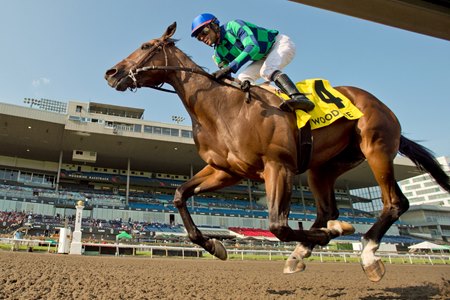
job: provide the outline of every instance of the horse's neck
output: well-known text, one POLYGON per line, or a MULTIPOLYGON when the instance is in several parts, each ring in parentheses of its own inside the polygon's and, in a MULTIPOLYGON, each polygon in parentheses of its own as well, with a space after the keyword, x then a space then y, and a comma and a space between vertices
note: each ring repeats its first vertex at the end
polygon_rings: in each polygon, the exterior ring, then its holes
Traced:
MULTIPOLYGON (((227 102, 232 106, 237 107, 241 105, 254 105, 254 101, 245 104, 247 96, 234 87, 223 85, 204 75, 186 71, 177 71, 172 73, 169 78, 168 83, 173 86, 194 121, 198 121, 202 118, 209 122, 214 118, 215 113, 228 105, 221 103, 224 97, 228 97, 227 102), (197 115, 201 112, 201 116, 197 115), (219 105, 222 108, 218 109, 219 105)), ((174 47, 167 65, 195 69, 200 71, 203 69, 199 66, 178 48, 174 47)), ((257 94, 255 99, 268 103, 272 106, 278 106, 280 100, 273 95, 276 94, 276 88, 269 85, 261 85, 262 89, 254 89, 253 92, 257 94)))
MULTIPOLYGON (((195 113, 193 105, 194 106, 198 99, 198 93, 201 89, 201 95, 206 99, 208 94, 212 95, 216 93, 212 87, 212 85, 218 84, 210 78, 202 74, 188 71, 174 71, 168 80, 168 84, 172 85, 190 114, 195 113)), ((200 71, 204 70, 187 56, 187 55, 177 48, 174 48, 173 54, 168 62, 168 65, 194 69, 200 71)))

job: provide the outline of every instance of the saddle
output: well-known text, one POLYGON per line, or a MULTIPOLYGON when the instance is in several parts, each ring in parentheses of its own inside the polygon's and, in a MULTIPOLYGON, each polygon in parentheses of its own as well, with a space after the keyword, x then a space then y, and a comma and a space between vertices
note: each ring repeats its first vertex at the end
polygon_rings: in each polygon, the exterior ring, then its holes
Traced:
MULTIPOLYGON (((350 120, 356 120, 363 116, 363 113, 344 95, 332 87, 328 81, 324 79, 307 79, 296 84, 299 91, 307 96, 309 100, 315 103, 315 108, 308 113, 300 110, 295 111, 297 120, 298 134, 298 145, 297 149, 298 169, 298 174, 304 173, 308 169, 312 154, 313 143, 312 130, 330 125, 341 117, 345 117, 350 120)), ((264 83, 259 86, 280 97, 283 101, 291 98, 282 92, 276 88, 267 83, 264 83)), ((239 83, 235 81, 226 82, 235 86, 247 93, 251 87, 248 82, 239 83)), ((249 102, 250 93, 247 94, 246 102, 249 102)))
MULTIPOLYGON (((304 173, 308 169, 312 156, 313 140, 311 131, 323 127, 328 126, 342 117, 352 120, 358 119, 364 115, 347 97, 331 86, 327 79, 308 79, 295 84, 297 88, 301 93, 306 95, 308 99, 315 103, 315 107, 312 111, 308 112, 297 110, 295 112, 297 118, 298 136, 297 159, 298 157, 298 174, 304 173)), ((282 93, 274 87, 264 83, 261 87, 274 93, 284 100, 290 99, 289 96, 282 93)))

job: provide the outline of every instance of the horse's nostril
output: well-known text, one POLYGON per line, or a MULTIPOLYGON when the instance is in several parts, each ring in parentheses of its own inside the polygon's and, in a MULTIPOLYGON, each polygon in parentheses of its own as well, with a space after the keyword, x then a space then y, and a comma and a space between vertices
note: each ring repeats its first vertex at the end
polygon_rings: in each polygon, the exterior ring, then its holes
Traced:
POLYGON ((114 68, 107 70, 105 74, 107 76, 112 76, 116 74, 117 72, 118 71, 114 68))

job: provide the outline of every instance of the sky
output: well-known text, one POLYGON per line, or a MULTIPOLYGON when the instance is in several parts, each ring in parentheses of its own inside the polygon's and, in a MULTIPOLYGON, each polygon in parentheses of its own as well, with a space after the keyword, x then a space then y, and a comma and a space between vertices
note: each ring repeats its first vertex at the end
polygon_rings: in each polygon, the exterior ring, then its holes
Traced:
POLYGON ((42 98, 63 101, 97 102, 145 109, 144 120, 172 123, 172 116, 184 117, 183 125, 190 125, 190 119, 177 95, 149 89, 140 89, 136 92, 119 92, 109 87, 104 79, 104 72, 130 54, 144 42, 161 36, 167 26, 176 21, 178 26, 174 38, 179 39, 177 46, 193 58, 196 63, 212 72, 217 69, 212 60, 213 49, 190 37, 191 23, 194 17, 201 13, 208 12, 214 14, 222 23, 237 18, 245 20, 267 28, 276 29, 292 38, 298 48, 296 58, 283 70, 295 81, 311 78, 325 78, 334 86, 355 86, 366 90, 378 97, 396 114, 402 125, 402 133, 408 138, 419 142, 433 151, 438 156, 450 156, 450 79, 450 41, 443 40, 284 0, 209 1, 205 0, 188 1, 184 0, 137 0, 133 1, 95 0, 10 0, 1 2, 0 15, 0 102, 23 105, 24 98, 42 98))

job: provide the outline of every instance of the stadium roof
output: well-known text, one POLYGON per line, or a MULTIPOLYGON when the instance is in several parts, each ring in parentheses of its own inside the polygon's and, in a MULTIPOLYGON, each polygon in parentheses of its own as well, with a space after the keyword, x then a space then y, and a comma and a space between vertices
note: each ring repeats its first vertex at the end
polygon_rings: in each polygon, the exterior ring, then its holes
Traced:
MULTIPOLYGON (((183 175, 190 175, 191 165, 194 173, 200 170, 205 164, 198 155, 193 139, 152 134, 148 134, 146 138, 137 137, 131 133, 117 134, 98 125, 95 130, 79 130, 83 127, 74 127, 69 120, 69 115, 54 113, 21 106, 0 103, 0 155, 42 161, 48 161, 58 163, 61 149, 63 153, 62 163, 69 164, 81 164, 72 160, 73 150, 85 150, 97 152, 97 161, 93 164, 87 163, 97 167, 127 170, 128 158, 130 159, 131 170, 160 173, 183 175)), ((364 162, 359 166, 343 175, 339 178, 336 187, 343 189, 347 188, 353 189, 378 185, 373 177, 368 164, 364 162)), ((409 159, 398 157, 395 161, 395 172, 397 180, 401 180, 422 174, 412 163, 409 159)), ((191 127, 172 124, 156 123, 148 123, 165 127, 180 128, 191 131, 191 127)), ((139 120, 135 122, 149 122, 139 120)), ((306 180, 306 175, 301 178, 306 180)))
POLYGON ((311 6, 336 12, 398 28, 447 40, 450 40, 450 0, 360 0, 356 1, 348 0, 291 0, 291 1, 311 6))

